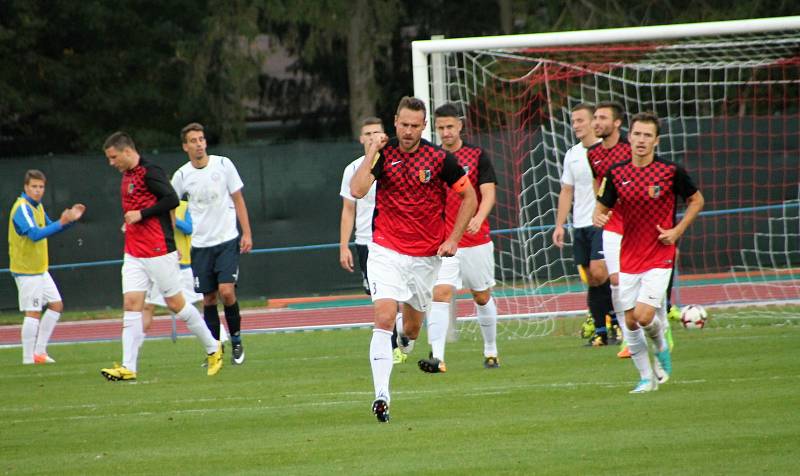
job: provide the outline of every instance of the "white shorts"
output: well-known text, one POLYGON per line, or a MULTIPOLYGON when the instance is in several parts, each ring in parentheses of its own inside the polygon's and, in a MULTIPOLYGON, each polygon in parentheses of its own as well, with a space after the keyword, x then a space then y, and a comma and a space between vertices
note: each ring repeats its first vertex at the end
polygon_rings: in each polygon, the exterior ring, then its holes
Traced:
POLYGON ((18 290, 19 309, 22 311, 41 312, 45 304, 49 303, 60 302, 62 299, 56 285, 49 272, 35 275, 19 275, 14 277, 18 290))
MULTIPOLYGON (((182 291, 185 299, 188 303, 194 303, 203 299, 203 295, 195 292, 194 289, 194 277, 191 268, 180 268, 180 275, 183 287, 182 291)), ((147 292, 145 300, 146 303, 163 307, 167 307, 163 296, 154 283, 153 283, 147 292)))
POLYGON ((436 285, 449 285, 459 289, 465 288, 475 291, 484 291, 493 287, 496 283, 494 276, 494 246, 492 241, 488 243, 472 247, 458 248, 456 255, 452 257, 442 258, 442 264, 437 277, 436 285))
POLYGON ((602 234, 603 244, 603 255, 609 275, 620 272, 620 254, 622 235, 618 233, 606 231, 604 230, 602 234))
POLYGON ((162 295, 168 297, 174 296, 182 290, 178 257, 177 251, 165 255, 149 258, 138 258, 125 253, 121 272, 122 276, 122 286, 123 294, 134 292, 147 292, 154 284, 162 295))
POLYGON ((441 264, 441 258, 437 256, 427 257, 416 257, 404 255, 374 243, 370 243, 367 265, 372 300, 389 299, 409 304, 418 311, 425 312, 429 310, 432 299, 432 289, 441 264))
POLYGON ((629 310, 634 308, 637 302, 643 303, 655 308, 660 308, 664 300, 672 269, 668 268, 655 268, 640 274, 631 274, 619 272, 619 300, 622 305, 624 310, 629 310))

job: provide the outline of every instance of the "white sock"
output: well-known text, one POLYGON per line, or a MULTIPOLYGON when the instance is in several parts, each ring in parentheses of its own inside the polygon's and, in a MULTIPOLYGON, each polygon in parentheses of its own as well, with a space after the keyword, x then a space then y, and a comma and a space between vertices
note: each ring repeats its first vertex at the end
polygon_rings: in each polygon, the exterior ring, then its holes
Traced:
POLYGON ((639 372, 641 379, 653 379, 653 372, 649 356, 647 343, 643 329, 639 326, 636 330, 628 331, 627 336, 628 345, 632 361, 639 372))
POLYGON ((498 353, 496 341, 497 329, 497 308, 494 299, 490 297, 489 301, 483 306, 476 304, 477 310, 477 315, 484 341, 484 356, 488 357, 492 356, 497 357, 498 353))
POLYGON ((40 321, 34 352, 36 354, 47 354, 47 347, 48 343, 61 314, 47 308, 40 321))
POLYGON ((395 329, 397 330, 398 336, 399 337, 405 336, 405 334, 403 324, 403 316, 402 312, 398 312, 396 316, 395 329))
POLYGON ((655 316, 660 322, 661 320, 662 325, 667 326, 669 325, 667 314, 666 302, 662 301, 660 308, 656 308, 655 316))
POLYGON ((664 329, 662 324, 659 318, 655 317, 650 324, 643 327, 645 332, 653 341, 655 345, 657 351, 660 352, 664 350, 666 346, 666 341, 664 338, 664 329))
POLYGON ((224 343, 228 341, 229 337, 225 327, 221 321, 220 326, 220 342, 224 343))
POLYGON ((143 330, 142 332, 138 337, 137 342, 136 344, 139 350, 141 350, 144 341, 146 337, 146 335, 143 330))
POLYGON ((619 299, 619 285, 610 285, 611 291, 612 301, 612 305, 619 324, 621 328, 625 325, 625 311, 619 299))
POLYGON ((21 339, 23 354, 23 364, 30 364, 34 363, 33 357, 35 344, 39 325, 39 319, 27 316, 25 316, 21 330, 21 339))
POLYGON ((388 402, 390 397, 389 386, 393 363, 391 341, 392 333, 381 329, 373 329, 373 333, 370 345, 369 354, 373 378, 374 389, 376 398, 385 398, 388 402))
POLYGON ((431 346, 432 357, 444 362, 444 357, 447 333, 449 321, 450 304, 445 302, 437 302, 433 301, 427 320, 428 341, 431 346))
POLYGON ((123 317, 123 323, 122 340, 123 352, 122 365, 129 370, 136 372, 137 370, 138 355, 141 337, 143 335, 142 312, 137 312, 125 311, 123 317))
POLYGON ((212 335, 199 311, 193 305, 186 303, 183 309, 176 314, 177 317, 186 323, 187 328, 197 337, 206 350, 207 355, 217 351, 219 343, 212 335))

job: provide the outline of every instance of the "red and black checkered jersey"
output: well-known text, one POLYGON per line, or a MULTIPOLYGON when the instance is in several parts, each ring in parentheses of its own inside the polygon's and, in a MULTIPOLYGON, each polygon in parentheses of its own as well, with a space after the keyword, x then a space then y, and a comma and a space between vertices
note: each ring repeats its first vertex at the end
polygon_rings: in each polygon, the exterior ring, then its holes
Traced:
POLYGON ((447 189, 464 176, 464 172, 453 155, 425 140, 421 141, 416 151, 408 153, 401 150, 397 139, 392 139, 381 151, 371 171, 377 182, 373 226, 373 242, 409 256, 434 256, 446 238, 444 215, 447 189))
MULTIPOLYGON (((497 183, 495 171, 490 159, 484 150, 479 147, 464 143, 453 155, 457 158, 459 164, 467 175, 476 192, 479 207, 481 200, 480 185, 487 183, 497 183)), ((457 246, 461 247, 472 247, 487 243, 491 240, 488 220, 484 220, 478 232, 474 234, 465 232, 457 246)), ((448 188, 446 214, 446 237, 452 232, 462 200, 460 195, 451 189, 448 188)))
POLYGON ((625 232, 622 240, 620 256, 620 271, 631 274, 639 274, 654 268, 672 268, 675 254, 675 245, 664 245, 658 239, 659 233, 657 225, 665 229, 674 228, 675 222, 677 196, 685 200, 697 192, 697 188, 683 167, 676 163, 655 157, 653 162, 643 167, 636 167, 631 160, 615 165, 607 173, 600 187, 598 199, 603 205, 623 212, 625 223, 625 232))
MULTIPOLYGON (((632 156, 630 144, 626 138, 621 136, 616 144, 610 148, 604 148, 601 141, 591 146, 587 151, 587 157, 594 176, 598 183, 601 181, 611 167, 617 164, 631 159, 632 156)), ((623 216, 619 211, 615 211, 608 223, 605 225, 604 230, 623 234, 623 216)))
POLYGON ((139 165, 123 173, 121 184, 121 194, 123 214, 129 211, 140 210, 143 220, 125 226, 125 253, 142 258, 161 256, 176 250, 170 211, 178 206, 179 200, 164 171, 158 166, 140 157, 139 165))

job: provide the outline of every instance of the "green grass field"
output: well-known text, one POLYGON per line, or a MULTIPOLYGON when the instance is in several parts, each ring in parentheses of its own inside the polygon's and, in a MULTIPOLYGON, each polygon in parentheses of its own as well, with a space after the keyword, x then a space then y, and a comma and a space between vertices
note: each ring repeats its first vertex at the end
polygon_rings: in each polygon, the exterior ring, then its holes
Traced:
MULTIPOLYGON (((394 368, 390 425, 378 424, 371 413, 372 387, 368 358, 369 330, 250 335, 246 338, 247 364, 237 368, 227 363, 218 377, 208 378, 200 365, 202 350, 193 339, 151 341, 144 344, 137 383, 106 382, 97 371, 121 355, 119 342, 52 346, 50 352, 59 362, 50 366, 20 366, 19 348, 0 349, 0 387, 4 403, 0 409, 0 472, 7 474, 393 474, 405 475, 430 474, 796 474, 800 451, 800 326, 794 322, 749 325, 737 318, 732 326, 720 321, 703 331, 675 330, 674 378, 653 394, 628 395, 638 378, 631 362, 615 358, 615 348, 584 348, 577 337, 565 335, 500 341, 502 368, 490 371, 482 369, 481 342, 464 339, 447 347, 448 374, 425 375, 410 361, 394 368)), ((411 356, 416 360, 428 352, 421 341, 411 356)))

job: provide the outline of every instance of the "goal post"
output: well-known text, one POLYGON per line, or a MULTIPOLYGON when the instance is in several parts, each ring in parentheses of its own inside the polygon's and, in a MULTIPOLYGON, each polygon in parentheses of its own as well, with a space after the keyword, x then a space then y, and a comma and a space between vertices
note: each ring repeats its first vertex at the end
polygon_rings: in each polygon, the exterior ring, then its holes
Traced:
MULTIPOLYGON (((624 105, 628 117, 643 110, 655 110, 663 122, 658 154, 685 165, 706 198, 706 208, 679 243, 679 300, 686 304, 721 305, 780 304, 764 312, 781 314, 786 304, 800 303, 800 16, 787 17, 569 32, 418 41, 412 43, 414 94, 426 103, 430 112, 447 101, 459 104, 464 112, 466 140, 487 150, 498 172, 497 206, 491 218, 495 243, 498 306, 506 317, 533 316, 513 334, 538 335, 552 332, 552 316, 585 313, 585 296, 572 259, 571 236, 563 249, 555 248, 550 237, 555 220, 564 152, 576 142, 570 127, 570 109, 578 103, 616 100, 624 105)), ((436 140, 432 119, 424 137, 436 140)))

